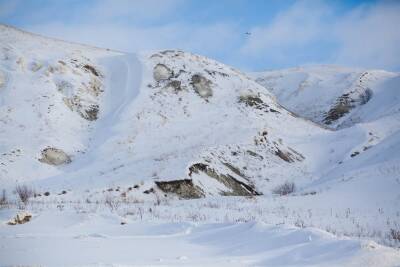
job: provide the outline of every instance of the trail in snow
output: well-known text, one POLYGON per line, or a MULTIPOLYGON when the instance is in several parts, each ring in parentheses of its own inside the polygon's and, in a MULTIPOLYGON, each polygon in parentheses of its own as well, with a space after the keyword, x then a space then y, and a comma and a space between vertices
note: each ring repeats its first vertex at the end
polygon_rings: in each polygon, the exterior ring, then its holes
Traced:
POLYGON ((95 126, 90 140, 89 149, 83 157, 72 164, 67 169, 73 171, 89 165, 95 162, 99 150, 114 134, 114 128, 120 120, 121 115, 127 107, 133 103, 140 91, 142 76, 142 64, 135 54, 125 54, 119 56, 107 57, 100 59, 99 62, 102 66, 106 74, 105 79, 105 92, 103 93, 100 113, 100 117, 95 126))

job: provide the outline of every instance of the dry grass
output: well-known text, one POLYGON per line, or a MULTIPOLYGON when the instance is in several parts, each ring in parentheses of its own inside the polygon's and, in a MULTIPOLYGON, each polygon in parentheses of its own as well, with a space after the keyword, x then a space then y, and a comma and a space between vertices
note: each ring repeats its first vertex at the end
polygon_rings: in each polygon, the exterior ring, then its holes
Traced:
POLYGON ((293 182, 289 182, 287 180, 284 184, 280 185, 273 189, 273 193, 281 196, 290 194, 294 192, 295 192, 296 188, 295 184, 293 182))
POLYGON ((15 189, 15 191, 21 202, 25 205, 28 203, 30 198, 33 197, 34 193, 34 192, 31 188, 26 185, 17 185, 15 189))

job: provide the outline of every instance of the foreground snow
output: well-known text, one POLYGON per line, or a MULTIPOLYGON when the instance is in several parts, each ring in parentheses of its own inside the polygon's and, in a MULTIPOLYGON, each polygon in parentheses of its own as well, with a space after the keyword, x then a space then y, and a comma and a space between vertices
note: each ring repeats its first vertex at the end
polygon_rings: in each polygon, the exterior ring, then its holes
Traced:
MULTIPOLYGON (((400 253, 392 249, 383 247, 373 242, 337 238, 332 235, 314 228, 304 229, 269 225, 261 222, 233 223, 179 223, 175 222, 169 223, 142 221, 130 221, 129 217, 122 217, 106 212, 91 213, 70 211, 47 211, 35 216, 30 223, 17 226, 0 225, 0 257, 2 266, 147 266, 383 266, 394 266, 400 263, 400 253)), ((11 212, 1 211, 0 216, 1 220, 7 218, 11 212)))

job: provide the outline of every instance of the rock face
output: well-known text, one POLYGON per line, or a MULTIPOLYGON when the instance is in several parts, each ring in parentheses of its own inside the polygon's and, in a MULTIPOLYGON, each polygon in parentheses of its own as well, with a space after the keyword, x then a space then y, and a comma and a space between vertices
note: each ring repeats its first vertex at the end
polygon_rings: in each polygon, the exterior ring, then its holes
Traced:
POLYGON ((175 92, 181 91, 182 90, 181 85, 181 81, 176 80, 172 80, 174 81, 169 82, 167 86, 168 86, 174 89, 175 92))
POLYGON ((38 160, 41 162, 52 165, 59 166, 57 165, 67 164, 71 162, 71 159, 63 150, 55 148, 50 147, 44 149, 41 154, 42 156, 43 157, 38 160))
POLYGON ((4 86, 6 82, 6 76, 0 69, 0 90, 3 86, 4 88, 4 86))
POLYGON ((77 96, 72 97, 74 98, 63 98, 63 100, 66 106, 72 111, 77 111, 78 114, 83 118, 89 121, 94 121, 98 119, 99 108, 99 104, 94 104, 86 103, 81 99, 77 96))
POLYGON ((167 80, 171 78, 173 75, 172 71, 166 65, 162 64, 158 64, 154 67, 153 72, 153 78, 158 82, 163 80, 167 80))
MULTIPOLYGON (((236 179, 230 174, 223 174, 219 173, 215 170, 206 164, 200 163, 196 163, 189 167, 189 174, 190 178, 193 174, 198 174, 201 172, 205 174, 211 178, 215 179, 227 187, 231 191, 222 191, 220 195, 231 196, 249 196, 260 195, 260 193, 255 190, 253 185, 242 182, 236 179)), ((245 179, 244 175, 235 167, 229 164, 225 163, 224 165, 228 167, 234 173, 245 179)))
POLYGON ((337 121, 343 117, 350 112, 350 111, 358 106, 364 105, 371 99, 373 94, 371 89, 358 86, 357 90, 352 91, 344 94, 339 97, 338 98, 333 106, 326 114, 323 120, 323 124, 329 125, 337 121))
POLYGON ((268 112, 269 111, 268 108, 269 108, 268 104, 264 103, 264 101, 262 100, 260 95, 241 95, 239 98, 239 103, 244 103, 246 106, 254 108, 268 112))
POLYGON ((204 193, 199 187, 194 185, 192 180, 190 179, 184 179, 182 180, 176 180, 170 181, 156 182, 156 184, 160 190, 161 190, 166 193, 172 193, 177 195, 181 198, 188 199, 199 198, 204 197, 204 193))
POLYGON ((210 81, 204 77, 198 74, 196 74, 192 76, 192 82, 194 89, 198 95, 199 94, 201 97, 206 98, 211 97, 213 94, 211 87, 211 81, 210 81))
POLYGON ((14 218, 8 222, 8 225, 12 225, 23 224, 29 222, 32 217, 32 215, 26 212, 19 212, 14 218))

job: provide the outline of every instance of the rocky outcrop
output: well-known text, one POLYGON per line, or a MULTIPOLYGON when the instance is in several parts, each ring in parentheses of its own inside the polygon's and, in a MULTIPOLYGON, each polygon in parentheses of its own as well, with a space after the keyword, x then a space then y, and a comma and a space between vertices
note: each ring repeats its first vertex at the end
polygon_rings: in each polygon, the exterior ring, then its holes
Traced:
POLYGON ((0 70, 0 89, 5 86, 6 81, 6 77, 5 73, 0 70))
POLYGON ((84 103, 84 101, 80 98, 77 96, 75 96, 71 98, 63 98, 63 100, 66 106, 72 111, 76 111, 83 118, 89 121, 93 121, 98 119, 99 108, 99 104, 92 104, 84 103))
POLYGON ((211 88, 211 81, 207 79, 199 74, 196 74, 192 76, 191 82, 196 93, 200 96, 204 98, 208 98, 212 96, 213 94, 213 92, 211 88))
MULTIPOLYGON (((222 191, 220 195, 229 196, 249 196, 260 195, 260 193, 255 190, 253 185, 240 181, 229 174, 223 174, 219 173, 208 165, 203 163, 196 163, 189 167, 189 175, 190 177, 195 174, 199 174, 201 172, 205 174, 211 178, 215 179, 224 185, 229 191, 222 191)), ((234 173, 240 176, 245 179, 244 175, 240 171, 240 170, 230 164, 226 163, 224 165, 234 173)))
POLYGON ((351 98, 350 99, 349 94, 343 94, 343 95, 339 97, 334 105, 327 113, 323 121, 326 125, 330 125, 332 123, 336 121, 348 113, 349 113, 350 110, 354 108, 354 105, 351 98))
POLYGON ((153 72, 153 76, 154 80, 158 82, 163 80, 167 80, 171 78, 173 75, 173 74, 172 70, 165 65, 163 64, 158 64, 154 67, 153 72))
POLYGON ((166 193, 170 193, 178 195, 180 198, 187 199, 192 199, 204 197, 204 193, 201 189, 201 188, 193 184, 193 181, 190 179, 185 179, 181 180, 163 181, 155 182, 159 189, 166 193))
POLYGON ((363 74, 360 78, 359 84, 355 88, 355 89, 349 92, 342 95, 336 99, 336 101, 329 111, 325 115, 323 119, 323 124, 330 125, 336 122, 347 114, 353 109, 359 106, 364 105, 371 99, 373 94, 372 90, 362 85, 362 77, 367 74, 363 74))
POLYGON ((181 91, 182 90, 181 85, 181 81, 175 80, 173 80, 169 82, 167 86, 168 87, 173 88, 175 92, 181 91))
POLYGON ((293 149, 289 147, 284 145, 281 141, 282 140, 269 140, 268 135, 268 133, 265 129, 264 131, 259 132, 257 136, 254 139, 254 144, 258 147, 259 147, 271 152, 281 159, 289 163, 298 162, 302 162, 305 158, 302 154, 293 149))
POLYGON ((32 215, 26 212, 19 212, 15 217, 8 222, 8 225, 13 225, 22 224, 26 223, 30 221, 32 217, 32 215))
POLYGON ((238 102, 245 105, 245 106, 260 110, 265 112, 269 112, 280 113, 278 110, 271 108, 270 108, 268 104, 267 105, 263 99, 265 96, 261 94, 245 94, 247 95, 243 95, 239 96, 238 102))
POLYGON ((42 156, 39 160, 40 162, 56 166, 70 163, 71 159, 63 150, 51 147, 49 147, 42 150, 41 155, 42 156))

